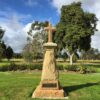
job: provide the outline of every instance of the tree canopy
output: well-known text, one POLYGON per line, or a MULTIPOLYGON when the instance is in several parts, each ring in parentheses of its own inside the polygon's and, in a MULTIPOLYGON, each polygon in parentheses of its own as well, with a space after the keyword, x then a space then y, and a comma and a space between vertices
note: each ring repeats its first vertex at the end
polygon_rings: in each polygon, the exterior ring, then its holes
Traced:
POLYGON ((6 57, 9 61, 13 56, 13 50, 9 45, 6 49, 6 57))
POLYGON ((2 42, 2 38, 3 36, 5 31, 0 27, 0 61, 2 59, 3 53, 2 42))
POLYGON ((45 28, 48 24, 47 20, 46 22, 42 22, 34 21, 36 22, 32 23, 31 28, 28 33, 28 38, 27 39, 28 43, 23 50, 23 55, 26 60, 32 62, 34 58, 35 59, 42 58, 43 56, 43 44, 47 39, 47 34, 44 29, 44 26, 45 28))
POLYGON ((100 51, 99 50, 94 48, 91 48, 87 51, 82 51, 81 54, 81 59, 92 60, 90 59, 95 60, 100 59, 100 51))
POLYGON ((0 27, 0 43, 1 41, 1 40, 3 36, 5 31, 0 27))
POLYGON ((60 50, 64 48, 68 48, 67 49, 70 54, 71 55, 79 50, 82 51, 80 50, 85 50, 85 51, 89 49, 90 49, 91 45, 91 36, 94 35, 94 34, 96 30, 96 25, 97 19, 95 15, 95 14, 87 12, 84 11, 81 7, 81 3, 79 2, 77 3, 73 3, 70 5, 68 5, 62 6, 61 11, 61 16, 60 21, 57 25, 57 31, 55 35, 55 40, 57 44, 58 42, 58 46, 60 50))

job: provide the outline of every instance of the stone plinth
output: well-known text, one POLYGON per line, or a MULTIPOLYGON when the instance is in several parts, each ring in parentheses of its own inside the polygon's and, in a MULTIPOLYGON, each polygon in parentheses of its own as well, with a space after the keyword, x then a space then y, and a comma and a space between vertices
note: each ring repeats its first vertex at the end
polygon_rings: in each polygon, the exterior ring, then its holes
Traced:
POLYGON ((60 85, 59 81, 58 78, 59 80, 59 75, 56 65, 55 53, 55 49, 57 46, 57 44, 52 42, 47 42, 49 43, 45 43, 44 46, 46 51, 45 52, 44 60, 43 65, 42 75, 40 84, 39 85, 34 92, 32 96, 32 98, 50 98, 54 99, 52 98, 56 99, 59 98, 59 99, 64 97, 65 95, 64 91, 60 85))
POLYGON ((32 96, 32 98, 49 98, 47 99, 51 98, 54 99, 58 99, 59 97, 59 99, 64 97, 65 95, 63 89, 44 89, 39 86, 38 86, 32 96))

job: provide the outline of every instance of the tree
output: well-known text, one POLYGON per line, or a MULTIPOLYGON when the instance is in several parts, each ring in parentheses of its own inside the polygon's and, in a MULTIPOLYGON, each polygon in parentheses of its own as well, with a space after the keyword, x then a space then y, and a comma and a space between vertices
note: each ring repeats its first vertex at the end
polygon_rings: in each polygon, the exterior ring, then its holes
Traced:
POLYGON ((61 56, 64 60, 65 62, 68 57, 68 55, 65 51, 62 55, 61 53, 61 56))
POLYGON ((26 60, 32 62, 33 59, 37 59, 36 60, 39 58, 43 58, 43 51, 44 53, 43 48, 43 44, 47 39, 47 35, 45 31, 44 32, 44 27, 47 26, 48 23, 46 22, 42 23, 44 22, 40 22, 40 24, 37 20, 35 23, 32 23, 31 28, 28 33, 29 37, 28 35, 28 40, 27 38, 28 43, 23 50, 23 55, 26 60))
POLYGON ((13 56, 14 58, 18 59, 22 58, 22 54, 20 53, 14 53, 13 56))
POLYGON ((85 12, 81 7, 81 3, 79 2, 77 3, 73 3, 70 5, 66 5, 62 7, 61 12, 61 16, 60 21, 57 25, 57 30, 55 36, 55 42, 58 43, 58 47, 60 50, 64 48, 68 48, 67 49, 70 55, 70 63, 72 66, 73 62, 73 57, 74 53, 76 53, 78 51, 84 50, 86 51, 90 49, 91 45, 90 46, 91 40, 91 36, 94 35, 94 34, 96 30, 96 25, 97 19, 95 15, 96 14, 85 12))
POLYGON ((4 30, 0 27, 0 61, 2 58, 3 53, 2 42, 2 38, 4 34, 4 30))
POLYGON ((32 44, 27 44, 24 48, 22 54, 24 58, 27 62, 32 62, 34 58, 33 55, 32 48, 32 44))
POLYGON ((100 53, 98 49, 91 48, 87 51, 82 51, 81 54, 81 58, 87 60, 93 60, 100 59, 100 53))
POLYGON ((1 62, 3 51, 3 49, 1 45, 0 46, 0 60, 1 62))
POLYGON ((12 58, 13 54, 13 50, 9 45, 7 49, 6 47, 6 57, 8 60, 8 61, 12 58))
POLYGON ((5 31, 0 27, 0 42, 1 44, 1 40, 3 36, 5 31))
POLYGON ((2 53, 3 51, 2 55, 2 58, 6 58, 6 46, 4 42, 4 40, 1 44, 1 46, 3 50, 2 53))

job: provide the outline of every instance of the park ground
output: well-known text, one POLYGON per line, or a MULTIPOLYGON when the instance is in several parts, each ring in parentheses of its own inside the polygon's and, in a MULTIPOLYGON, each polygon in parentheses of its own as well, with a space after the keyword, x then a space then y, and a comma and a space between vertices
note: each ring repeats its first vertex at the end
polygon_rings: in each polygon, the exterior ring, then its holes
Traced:
MULTIPOLYGON (((33 92, 39 83, 40 81, 41 75, 41 71, 37 70, 33 70, 29 71, 30 70, 26 70, 24 71, 12 71, 0 72, 0 100, 44 100, 42 99, 32 99, 31 97, 33 92)), ((67 100, 100 100, 100 72, 96 73, 82 74, 74 72, 68 72, 60 71, 60 82, 68 96, 69 99, 67 100)), ((98 65, 98 70, 100 70, 99 63, 100 61, 92 61, 92 62, 91 64, 98 65)), ((87 62, 84 63, 90 63, 91 61, 90 62, 89 61, 87 62)), ((5 64, 4 61, 3 64, 5 64)), ((8 63, 7 61, 6 63, 8 63)))

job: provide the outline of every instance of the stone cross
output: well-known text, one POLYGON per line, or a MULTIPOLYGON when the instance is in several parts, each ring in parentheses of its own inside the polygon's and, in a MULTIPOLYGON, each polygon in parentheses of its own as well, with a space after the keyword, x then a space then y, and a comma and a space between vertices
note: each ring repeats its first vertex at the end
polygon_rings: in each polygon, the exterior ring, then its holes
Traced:
POLYGON ((52 32, 56 30, 55 29, 49 22, 48 27, 44 28, 44 29, 48 31, 48 43, 46 43, 43 45, 45 48, 45 52, 43 64, 43 68, 42 72, 41 81, 39 85, 33 93, 32 96, 32 98, 44 98, 48 99, 46 98, 51 99, 60 99, 64 98, 65 100, 64 95, 65 97, 65 93, 63 89, 60 85, 59 80, 59 75, 56 65, 55 50, 57 46, 57 44, 55 43, 53 43, 52 38, 52 32))
POLYGON ((48 27, 47 27, 44 29, 48 31, 48 42, 52 42, 52 31, 56 30, 54 29, 56 28, 52 27, 53 26, 49 23, 48 22, 48 27))

